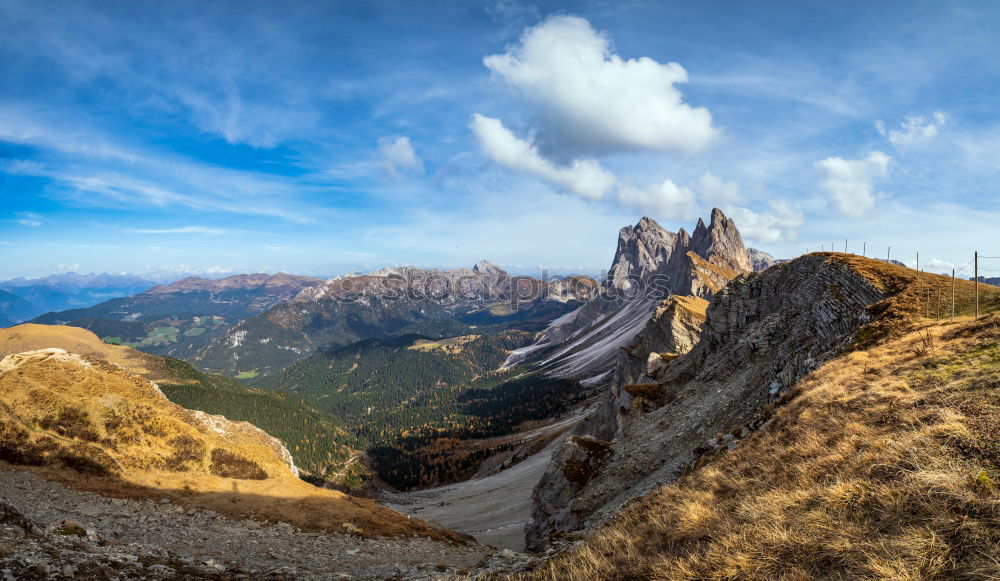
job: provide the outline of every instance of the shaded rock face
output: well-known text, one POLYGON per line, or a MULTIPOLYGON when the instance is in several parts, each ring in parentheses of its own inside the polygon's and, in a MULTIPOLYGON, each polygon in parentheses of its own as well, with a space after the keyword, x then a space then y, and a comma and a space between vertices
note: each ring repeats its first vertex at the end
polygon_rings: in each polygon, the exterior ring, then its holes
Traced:
POLYGON ((676 314, 670 315, 669 305, 635 340, 635 355, 619 359, 611 385, 600 408, 579 427, 575 435, 610 442, 609 452, 585 478, 567 478, 567 460, 582 458, 576 449, 558 450, 533 494, 533 518, 526 535, 528 550, 542 550, 553 535, 585 529, 601 521, 629 499, 638 497, 676 479, 697 457, 696 450, 719 433, 740 432, 757 417, 762 408, 790 390, 798 380, 846 345, 857 329, 871 319, 867 307, 886 297, 846 265, 818 256, 806 256, 756 274, 743 274, 714 296, 697 342, 690 351, 654 369, 645 350, 671 344, 679 348, 686 335, 674 329, 676 314))
POLYGON ((628 389, 629 386, 658 385, 670 364, 679 356, 690 351, 698 343, 709 303, 699 297, 681 297, 674 295, 661 304, 632 344, 623 349, 616 364, 611 385, 612 389, 608 391, 603 409, 608 420, 600 431, 598 437, 610 439, 630 425, 636 417, 631 408, 635 400, 636 389, 628 389))
POLYGON ((656 272, 666 263, 673 251, 678 235, 666 230, 651 218, 644 217, 633 227, 625 227, 620 230, 616 253, 603 286, 606 290, 615 289, 627 289, 631 279, 643 279, 656 272))
POLYGON ((615 258, 597 296, 576 311, 555 321, 528 347, 515 351, 504 365, 508 368, 525 362, 537 365, 549 376, 567 379, 592 380, 609 377, 621 348, 627 346, 642 329, 664 299, 671 294, 709 299, 739 274, 752 271, 753 263, 734 222, 715 208, 708 226, 701 219, 690 236, 683 228, 675 233, 666 230, 650 218, 644 217, 635 226, 623 228, 620 232, 615 258))

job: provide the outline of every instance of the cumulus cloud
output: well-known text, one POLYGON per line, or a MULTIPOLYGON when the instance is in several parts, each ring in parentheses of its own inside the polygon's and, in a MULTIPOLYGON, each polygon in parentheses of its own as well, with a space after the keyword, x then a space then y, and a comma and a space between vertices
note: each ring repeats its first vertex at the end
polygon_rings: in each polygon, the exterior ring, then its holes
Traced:
POLYGON ((694 192, 690 186, 679 186, 672 181, 668 179, 656 185, 646 188, 640 188, 625 184, 621 185, 618 192, 618 199, 620 203, 648 215, 660 218, 688 218, 695 214, 697 209, 694 192))
POLYGON ((710 172, 706 172, 699 177, 692 185, 693 189, 697 192, 700 197, 706 204, 714 206, 729 206, 742 203, 744 198, 740 191, 739 183, 731 181, 724 181, 710 172))
POLYGON ((617 181, 614 175, 603 168, 598 162, 588 159, 577 159, 565 165, 558 165, 540 155, 535 145, 516 136, 497 119, 474 114, 470 126, 477 138, 483 152, 499 165, 518 172, 536 176, 562 190, 586 199, 595 200, 603 198, 615 185, 617 181))
POLYGON ((930 119, 920 116, 907 116, 898 129, 887 129, 884 123, 880 120, 876 122, 875 126, 879 133, 887 138, 892 145, 898 149, 903 149, 928 143, 938 135, 940 129, 947 121, 947 117, 942 111, 935 111, 930 119))
POLYGON ((378 141, 378 149, 383 158, 383 167, 388 174, 395 175, 402 171, 417 173, 423 173, 424 169, 423 161, 416 153, 408 136, 398 136, 393 138, 388 137, 382 138, 378 141))
POLYGON ((797 230, 804 222, 804 214, 800 209, 783 200, 774 200, 770 205, 773 212, 758 213, 743 207, 732 207, 727 210, 736 223, 741 233, 745 238, 760 243, 773 243, 783 240, 795 240, 797 236, 797 230))
POLYGON ((848 160, 838 157, 830 157, 816 163, 814 167, 824 175, 820 185, 829 195, 832 207, 841 214, 848 217, 860 217, 874 205, 873 181, 887 177, 891 158, 883 152, 873 151, 865 158, 854 160, 848 160))
POLYGON ((487 56, 483 63, 539 110, 539 140, 552 155, 595 154, 626 150, 662 150, 695 153, 707 147, 719 134, 707 109, 688 105, 675 85, 687 82, 687 72, 680 64, 672 62, 663 64, 647 57, 626 60, 613 53, 611 43, 605 35, 594 30, 588 21, 578 17, 556 16, 524 31, 518 43, 501 54, 487 56))
MULTIPOLYGON (((956 268, 956 264, 934 257, 922 260, 919 265, 921 269, 931 272, 938 272, 944 274, 950 274, 952 269, 956 268)), ((917 264, 916 260, 910 260, 906 263, 912 268, 916 268, 917 264)))

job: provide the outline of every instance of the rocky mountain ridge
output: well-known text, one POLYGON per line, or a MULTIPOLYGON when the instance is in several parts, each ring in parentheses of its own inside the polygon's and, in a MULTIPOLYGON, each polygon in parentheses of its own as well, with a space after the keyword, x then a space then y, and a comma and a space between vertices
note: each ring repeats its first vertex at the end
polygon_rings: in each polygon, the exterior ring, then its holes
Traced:
POLYGON ((740 273, 764 269, 774 264, 774 258, 758 250, 751 255, 733 221, 717 208, 712 211, 709 225, 700 218, 691 236, 682 228, 676 233, 668 231, 650 218, 644 217, 634 226, 620 230, 615 257, 598 295, 575 311, 557 320, 537 338, 534 344, 514 352, 505 365, 506 369, 524 363, 540 368, 553 377, 578 379, 598 383, 607 379, 619 352, 644 326, 660 303, 671 294, 710 298, 740 273))
POLYGON ((662 351, 679 352, 692 341, 692 327, 677 326, 675 316, 666 316, 669 306, 643 330, 621 354, 603 404, 553 456, 553 460, 534 493, 533 521, 528 530, 528 547, 538 551, 556 536, 585 528, 601 520, 628 500, 676 478, 697 458, 699 447, 706 446, 719 434, 742 434, 767 405, 780 401, 796 382, 847 342, 859 327, 872 319, 867 308, 887 297, 876 286, 832 255, 809 255, 755 274, 742 274, 713 297, 695 345, 686 353, 664 359, 662 351))
POLYGON ((188 277, 167 285, 159 285, 139 293, 106 301, 92 307, 49 313, 35 318, 30 322, 42 324, 63 324, 90 329, 100 336, 152 353, 190 360, 194 353, 226 328, 246 318, 292 298, 305 289, 323 283, 322 279, 280 273, 274 274, 257 273, 231 276, 219 279, 188 277))

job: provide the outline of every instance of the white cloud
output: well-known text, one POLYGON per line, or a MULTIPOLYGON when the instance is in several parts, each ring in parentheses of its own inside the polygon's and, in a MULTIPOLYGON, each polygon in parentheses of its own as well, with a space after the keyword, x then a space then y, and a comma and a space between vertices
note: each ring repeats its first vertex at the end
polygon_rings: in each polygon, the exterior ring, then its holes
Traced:
POLYGON ((694 215, 697 209, 694 192, 691 187, 677 185, 672 181, 668 179, 656 185, 648 188, 634 187, 628 184, 621 184, 618 193, 618 199, 621 204, 656 218, 688 218, 694 215))
POLYGON ((42 225, 41 217, 37 214, 32 212, 17 212, 18 218, 16 223, 30 227, 37 227, 42 225))
POLYGON ((947 121, 947 117, 942 111, 935 111, 930 119, 920 116, 907 116, 898 129, 887 129, 884 123, 880 120, 876 122, 875 126, 878 132, 887 138, 892 145, 898 149, 904 149, 928 143, 938 135, 940 129, 947 121))
POLYGON ((398 136, 394 138, 385 137, 378 140, 378 149, 383 158, 383 167, 388 174, 395 175, 400 171, 406 171, 416 173, 423 173, 424 168, 423 160, 416 154, 408 136, 398 136))
MULTIPOLYGON (((930 272, 936 272, 944 274, 950 274, 951 270, 957 267, 954 263, 937 258, 923 259, 919 264, 921 269, 930 272)), ((906 261, 908 266, 915 269, 918 265, 915 259, 906 261)))
POLYGON ((816 163, 814 167, 825 175, 819 185, 830 195, 832 207, 841 214, 848 217, 859 217, 874 206, 873 181, 887 177, 891 158, 882 152, 874 151, 868 157, 856 160, 848 160, 838 157, 830 157, 816 163))
POLYGON ((556 16, 525 30, 519 42, 502 54, 487 56, 483 63, 540 110, 540 142, 560 156, 582 153, 594 154, 625 150, 648 149, 696 153, 707 147, 721 132, 712 125, 711 113, 706 109, 686 104, 680 91, 673 85, 688 82, 687 73, 681 65, 673 62, 662 64, 648 57, 626 60, 613 53, 609 39, 592 28, 588 21, 578 17, 556 16))
POLYGON ((727 209, 743 236, 748 239, 760 243, 773 243, 783 240, 795 240, 797 236, 797 230, 804 222, 804 214, 800 209, 783 200, 775 200, 770 203, 773 213, 758 213, 743 207, 732 207, 727 209))
POLYGON ((46 177, 52 180, 59 194, 82 204, 125 206, 181 206, 202 211, 220 211, 276 217, 299 223, 316 222, 323 209, 302 202, 304 193, 322 186, 309 182, 310 175, 297 180, 283 176, 221 167, 160 151, 138 148, 104 135, 101 131, 79 126, 67 119, 41 119, 36 112, 0 104, 0 140, 42 148, 53 160, 44 165, 32 160, 0 161, 0 171, 12 174, 46 177))
POLYGON ((698 194, 704 203, 714 206, 728 206, 742 203, 744 198, 740 191, 739 184, 733 181, 724 181, 710 172, 706 172, 690 185, 698 194))
POLYGON ((470 125, 476 136, 483 151, 495 162, 512 170, 536 176, 563 190, 589 200, 601 199, 614 187, 617 181, 614 175, 607 171, 597 161, 586 159, 577 159, 566 165, 557 165, 540 155, 535 145, 519 138, 506 128, 500 120, 475 114, 470 125))
POLYGON ((199 226, 187 226, 183 227, 162 229, 134 229, 128 230, 129 233, 144 234, 196 234, 219 235, 227 234, 229 230, 199 226))

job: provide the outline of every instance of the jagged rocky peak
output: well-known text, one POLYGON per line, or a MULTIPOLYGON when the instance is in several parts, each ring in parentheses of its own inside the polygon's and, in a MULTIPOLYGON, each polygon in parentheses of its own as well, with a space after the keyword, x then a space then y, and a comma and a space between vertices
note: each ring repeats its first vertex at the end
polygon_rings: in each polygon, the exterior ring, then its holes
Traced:
POLYGON ((709 225, 706 227, 700 218, 691 239, 687 250, 694 252, 713 263, 727 267, 738 272, 753 270, 753 264, 734 221, 726 216, 719 208, 713 208, 709 225))
POLYGON ((749 257, 754 271, 759 272, 766 270, 772 266, 779 263, 778 259, 768 253, 755 248, 746 248, 749 257))
POLYGON ((502 276, 507 276, 507 272, 495 264, 488 260, 481 260, 475 264, 472 269, 475 272, 481 273, 485 275, 502 276))
MULTIPOLYGON (((691 251, 709 263, 724 268, 726 273, 735 274, 763 269, 773 264, 773 258, 763 253, 753 255, 745 245, 736 224, 719 209, 713 208, 708 226, 701 218, 690 235, 682 228, 676 233, 666 230, 652 218, 644 217, 634 226, 622 228, 619 234, 617 250, 605 284, 606 288, 623 288, 629 276, 643 278, 654 272, 680 275, 679 270, 690 271, 692 267, 688 263, 686 256, 691 251)), ((682 294, 696 294, 687 289, 672 289, 682 294)))
POLYGON ((635 226, 620 229, 617 250, 605 284, 618 288, 631 276, 643 277, 656 270, 669 259, 677 235, 665 229, 651 218, 643 216, 635 226))

